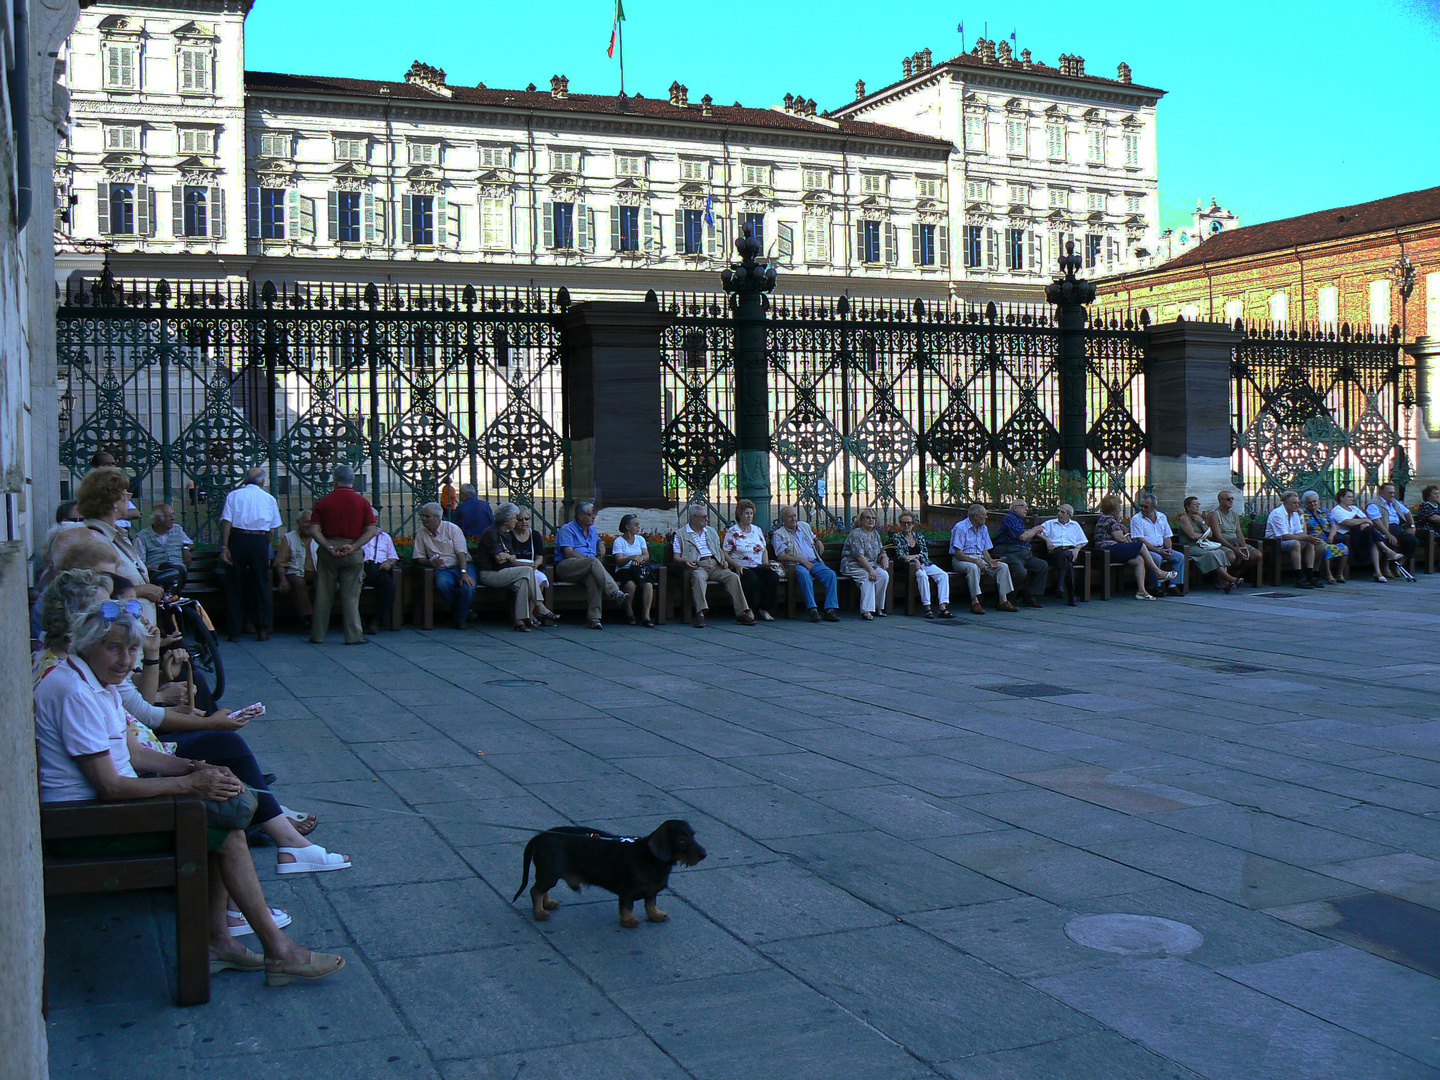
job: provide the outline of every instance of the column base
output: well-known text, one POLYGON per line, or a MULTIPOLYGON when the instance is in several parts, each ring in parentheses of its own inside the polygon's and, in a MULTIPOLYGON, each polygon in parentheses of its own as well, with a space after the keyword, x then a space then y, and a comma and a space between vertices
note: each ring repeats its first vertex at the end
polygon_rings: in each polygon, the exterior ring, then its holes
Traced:
POLYGON ((1186 456, 1166 457, 1151 454, 1150 463, 1150 479, 1161 513, 1172 514, 1179 512, 1186 497, 1193 495, 1199 498, 1203 509, 1212 509, 1217 492, 1228 488, 1234 491, 1230 458, 1186 456))

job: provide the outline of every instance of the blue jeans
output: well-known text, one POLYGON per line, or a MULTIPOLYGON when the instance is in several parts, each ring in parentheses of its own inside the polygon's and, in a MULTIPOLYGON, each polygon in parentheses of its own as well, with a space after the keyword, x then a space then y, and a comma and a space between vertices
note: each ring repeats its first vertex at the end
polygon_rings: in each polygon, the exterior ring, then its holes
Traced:
POLYGON ((468 617, 476 586, 461 581, 461 572, 454 567, 435 571, 435 588, 451 607, 456 625, 463 625, 468 617))
MULTIPOLYGON (((1175 587, 1180 587, 1184 582, 1185 559, 1183 552, 1177 550, 1168 554, 1152 553, 1161 569, 1175 572, 1177 576, 1168 584, 1175 587)), ((1158 584, 1153 574, 1147 574, 1148 587, 1155 588, 1158 584)))
POLYGON ((808 610, 817 607, 814 588, 816 581, 824 588, 824 609, 838 609, 837 590, 837 576, 834 570, 821 562, 816 561, 812 571, 800 564, 794 564, 796 582, 799 588, 804 607, 808 610))

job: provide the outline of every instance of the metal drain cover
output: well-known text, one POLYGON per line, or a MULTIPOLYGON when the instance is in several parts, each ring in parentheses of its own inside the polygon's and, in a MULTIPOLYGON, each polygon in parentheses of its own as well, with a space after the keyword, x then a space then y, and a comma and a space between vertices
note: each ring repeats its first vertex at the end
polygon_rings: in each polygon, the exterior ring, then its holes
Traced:
POLYGON ((1159 917, 1127 914, 1075 915, 1064 927, 1066 935, 1073 941, 1088 948, 1124 956, 1139 958, 1153 958, 1183 956, 1197 949, 1205 941, 1199 931, 1187 924, 1159 917))

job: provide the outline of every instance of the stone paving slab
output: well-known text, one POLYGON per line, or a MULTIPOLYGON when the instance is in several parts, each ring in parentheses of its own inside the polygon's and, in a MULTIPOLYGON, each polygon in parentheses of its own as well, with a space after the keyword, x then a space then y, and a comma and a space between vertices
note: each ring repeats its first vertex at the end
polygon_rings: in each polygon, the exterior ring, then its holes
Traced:
POLYGON ((353 857, 349 871, 277 878, 272 847, 253 851, 268 900, 292 912, 296 939, 346 955, 347 971, 316 985, 267 990, 258 975, 218 974, 211 1005, 175 1009, 173 909, 165 892, 58 899, 47 905, 52 1076, 388 1080, 612 1080, 616 1077, 1033 1080, 1440 1079, 1438 969, 1427 943, 1440 902, 1440 706, 1433 704, 1434 642, 1415 628, 1439 626, 1440 576, 1412 586, 1369 589, 1362 583, 1285 600, 1208 592, 1149 606, 1123 599, 938 625, 917 619, 737 627, 587 630, 573 623, 521 638, 496 621, 472 630, 386 633, 364 649, 306 646, 290 635, 225 648, 234 705, 264 696, 270 711, 244 731, 287 804, 321 816, 316 840, 353 857), (710 858, 673 874, 665 923, 621 929, 612 894, 558 888, 562 907, 542 925, 514 895, 529 834, 568 821, 641 837, 670 815, 689 819, 710 858), (1204 941, 1185 957, 1140 961, 1082 947, 1063 932, 1075 915, 1129 913, 1187 922, 1204 941), (1373 702, 1367 714, 1327 715, 1331 700, 1373 702), (993 687, 1044 683, 1040 697, 1017 697, 993 687))

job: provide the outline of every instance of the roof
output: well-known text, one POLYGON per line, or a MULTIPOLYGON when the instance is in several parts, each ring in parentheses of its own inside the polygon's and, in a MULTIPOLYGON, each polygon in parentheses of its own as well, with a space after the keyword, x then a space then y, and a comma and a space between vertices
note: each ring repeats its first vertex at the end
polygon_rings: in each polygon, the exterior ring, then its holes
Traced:
POLYGON ((950 67, 976 68, 987 71, 1035 76, 1053 80, 1105 87, 1148 95, 1163 96, 1167 91, 1150 86, 1087 74, 1083 75, 1062 74, 1060 68, 1033 61, 1027 69, 1020 60, 987 62, 970 53, 963 53, 950 59, 931 66, 870 93, 835 110, 837 114, 851 112, 859 105, 885 94, 896 87, 912 83, 950 67))
POLYGON ((414 83, 247 71, 245 77, 247 91, 381 98, 381 88, 387 89, 390 100, 420 101, 433 104, 455 104, 559 112, 618 115, 719 126, 738 126, 790 130, 816 136, 848 135, 948 149, 952 142, 877 123, 845 119, 813 119, 777 110, 713 104, 707 117, 700 103, 693 101, 685 106, 671 104, 668 99, 579 94, 555 97, 547 90, 533 91, 446 85, 452 96, 445 97, 414 83))
POLYGON ((1440 186, 1355 205, 1329 209, 1286 219, 1248 226, 1214 235, 1195 248, 1156 269, 1170 270, 1330 241, 1352 238, 1440 220, 1440 186))

